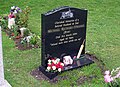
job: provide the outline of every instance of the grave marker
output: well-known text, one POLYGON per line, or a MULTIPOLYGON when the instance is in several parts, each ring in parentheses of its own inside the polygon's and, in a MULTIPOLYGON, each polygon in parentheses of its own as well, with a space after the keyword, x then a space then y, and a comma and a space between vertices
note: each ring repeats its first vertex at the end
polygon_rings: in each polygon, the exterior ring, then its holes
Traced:
POLYGON ((86 35, 87 17, 87 10, 84 10, 76 8, 66 6, 64 7, 58 8, 41 15, 42 23, 42 57, 40 70, 51 79, 55 77, 53 76, 55 75, 56 77, 57 73, 53 75, 51 76, 50 77, 50 73, 45 71, 45 70, 47 66, 47 60, 51 57, 56 58, 60 58, 62 62, 64 56, 67 55, 71 56, 71 58, 75 61, 73 62, 75 63, 70 66, 66 66, 63 71, 80 67, 84 65, 86 65, 92 63, 92 61, 86 58, 85 57, 85 45, 86 35), (75 55, 78 58, 74 59, 75 55))
POLYGON ((3 58, 2 45, 2 38, 1 25, 0 28, 0 87, 11 87, 11 86, 4 78, 4 69, 3 62, 3 58))

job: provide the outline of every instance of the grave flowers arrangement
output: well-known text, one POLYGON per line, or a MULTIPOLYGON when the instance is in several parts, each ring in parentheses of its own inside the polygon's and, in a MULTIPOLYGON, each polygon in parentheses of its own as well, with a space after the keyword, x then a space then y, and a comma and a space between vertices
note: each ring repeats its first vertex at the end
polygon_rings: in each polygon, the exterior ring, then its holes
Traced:
POLYGON ((19 7, 15 6, 12 6, 10 10, 10 12, 13 12, 15 14, 22 12, 22 11, 19 7))
POLYGON ((10 29, 14 28, 13 27, 16 23, 16 19, 18 19, 17 13, 18 14, 22 12, 22 11, 19 7, 15 6, 12 6, 10 10, 10 14, 8 16, 8 28, 10 29))
POLYGON ((62 62, 61 63, 59 58, 55 59, 56 58, 52 58, 48 60, 48 64, 46 65, 48 65, 46 71, 51 72, 61 72, 63 69, 64 65, 62 62))
POLYGON ((105 71, 104 81, 108 84, 108 87, 120 87, 120 67, 119 67, 115 69, 114 69, 110 72, 109 70, 105 71))

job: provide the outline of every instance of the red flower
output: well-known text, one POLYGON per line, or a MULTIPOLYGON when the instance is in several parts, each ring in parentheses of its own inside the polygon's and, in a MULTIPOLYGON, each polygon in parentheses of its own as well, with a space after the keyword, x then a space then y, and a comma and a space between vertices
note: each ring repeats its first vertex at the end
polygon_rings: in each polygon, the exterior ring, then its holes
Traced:
POLYGON ((60 65, 59 68, 63 69, 63 67, 64 66, 60 65))
POLYGON ((52 62, 51 66, 55 66, 56 65, 52 62))
POLYGON ((10 18, 15 18, 15 15, 12 13, 11 13, 7 16, 10 18))
POLYGON ((48 64, 49 65, 46 67, 51 67, 50 70, 47 71, 53 70, 51 71, 56 71, 57 69, 58 73, 59 71, 60 73, 63 68, 64 64, 63 63, 58 61, 57 63, 57 59, 52 58, 50 59, 49 59, 48 64), (50 61, 51 59, 51 62, 49 62, 50 61))
POLYGON ((14 36, 14 33, 12 33, 11 36, 14 36))
POLYGON ((59 62, 60 63, 56 64, 56 67, 59 68, 61 63, 59 62))
POLYGON ((51 67, 51 64, 48 64, 49 67, 51 67))

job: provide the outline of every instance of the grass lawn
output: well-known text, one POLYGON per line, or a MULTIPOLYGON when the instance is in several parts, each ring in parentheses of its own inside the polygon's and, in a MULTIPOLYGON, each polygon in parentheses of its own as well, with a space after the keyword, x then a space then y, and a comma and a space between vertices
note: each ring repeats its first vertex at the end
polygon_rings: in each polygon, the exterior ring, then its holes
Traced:
MULTIPOLYGON (((80 8, 84 8, 88 9, 89 12, 88 17, 87 30, 87 34, 86 51, 90 51, 90 53, 94 54, 103 61, 108 69, 112 70, 112 69, 120 66, 120 28, 120 0, 83 0, 66 0, 68 1, 62 0, 33 0, 1 0, 0 3, 0 14, 8 14, 11 6, 18 6, 23 9, 27 6, 31 7, 32 11, 29 17, 29 28, 34 32, 37 34, 40 34, 41 24, 41 16, 40 14, 44 13, 57 7, 64 6, 70 6, 80 8)), ((41 63, 41 49, 34 49, 30 50, 22 51, 17 50, 13 41, 8 38, 4 32, 3 33, 3 50, 5 73, 5 77, 8 81, 13 87, 71 87, 71 84, 75 85, 72 87, 77 87, 77 85, 76 81, 80 76, 87 75, 87 76, 92 75, 97 75, 98 78, 94 79, 90 82, 86 82, 78 87, 106 87, 104 80, 99 68, 98 67, 95 63, 89 66, 62 73, 61 75, 70 77, 68 78, 70 79, 60 81, 56 84, 50 84, 49 82, 45 81, 40 81, 33 78, 30 74, 31 70, 37 68, 41 63)))

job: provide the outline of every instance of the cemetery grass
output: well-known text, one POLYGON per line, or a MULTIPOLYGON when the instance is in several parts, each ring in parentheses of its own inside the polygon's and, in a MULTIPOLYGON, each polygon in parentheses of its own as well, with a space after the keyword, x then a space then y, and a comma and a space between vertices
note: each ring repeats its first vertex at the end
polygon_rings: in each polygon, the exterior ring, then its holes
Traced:
MULTIPOLYGON (((54 8, 62 6, 70 6, 80 8, 85 8, 89 10, 87 27, 86 50, 95 55, 104 62, 107 69, 111 70, 116 67, 120 66, 119 51, 120 53, 120 28, 119 30, 120 24, 120 5, 119 7, 120 1, 118 0, 103 0, 94 0, 90 1, 76 0, 69 0, 66 2, 63 0, 54 0, 50 1, 38 0, 25 0, 27 1, 23 0, 18 1, 12 0, 8 1, 6 0, 2 0, 0 4, 0 14, 4 14, 9 13, 9 10, 11 6, 15 5, 20 7, 23 9, 27 6, 31 7, 31 13, 29 16, 29 28, 34 32, 37 34, 40 34, 40 27, 41 29, 40 23, 41 19, 40 18, 40 14, 48 11, 54 8)), ((106 85, 104 82, 103 76, 101 73, 100 69, 97 65, 96 63, 92 64, 89 66, 62 73, 61 76, 67 76, 67 79, 59 81, 58 83, 54 84, 55 83, 52 84, 47 81, 43 80, 40 81, 35 79, 34 77, 30 75, 30 73, 33 69, 38 68, 41 63, 41 59, 40 52, 41 54, 41 49, 34 49, 23 51, 17 50, 15 47, 14 41, 8 38, 4 32, 3 33, 3 50, 5 73, 5 77, 8 81, 13 87, 48 87, 46 86, 55 87, 78 87, 76 86, 85 87, 106 87, 106 85), (78 80, 80 76, 89 76, 91 75, 95 75, 98 77, 96 78, 95 78, 90 81, 86 81, 82 84, 78 84, 77 81, 78 80)))

